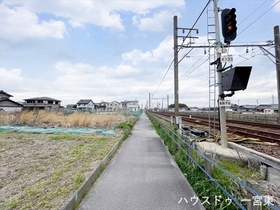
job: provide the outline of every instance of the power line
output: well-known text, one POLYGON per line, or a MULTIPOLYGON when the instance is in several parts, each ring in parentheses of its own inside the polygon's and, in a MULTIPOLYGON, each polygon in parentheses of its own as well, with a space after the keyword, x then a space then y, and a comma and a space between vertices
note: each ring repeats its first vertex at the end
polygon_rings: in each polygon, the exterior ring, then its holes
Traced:
MULTIPOLYGON (((199 16, 196 20, 192 27, 191 28, 191 29, 187 35, 186 38, 187 38, 191 31, 194 27, 204 12, 207 7, 211 1, 212 0, 208 0, 207 4, 206 5, 202 11, 199 16)), ((155 94, 162 83, 171 67, 174 62, 174 59, 173 59, 166 72, 160 83, 155 91, 153 95, 155 94)), ((184 37, 182 44, 180 45, 183 45, 185 40, 185 39, 184 37)), ((180 52, 180 47, 179 50, 180 52)))
POLYGON ((247 29, 258 20, 263 16, 269 11, 273 8, 279 3, 280 3, 280 0, 277 2, 271 7, 262 14, 250 24, 237 35, 239 35, 247 29))
POLYGON ((164 75, 162 79, 154 93, 151 95, 154 96, 154 94, 155 94, 162 83, 170 69, 174 61, 174 59, 173 59, 167 70, 164 75))

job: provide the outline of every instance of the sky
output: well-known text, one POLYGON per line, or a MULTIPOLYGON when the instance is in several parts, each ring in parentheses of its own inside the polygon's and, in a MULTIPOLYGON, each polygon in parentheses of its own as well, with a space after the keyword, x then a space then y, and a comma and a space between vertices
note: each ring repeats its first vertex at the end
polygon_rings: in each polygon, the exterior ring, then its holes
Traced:
MULTIPOLYGON (((209 95, 209 71, 213 72, 213 66, 209 67, 209 63, 214 61, 214 47, 209 48, 208 38, 213 38, 211 24, 214 20, 213 16, 213 0, 209 3, 208 7, 203 11, 209 0, 1 0, 0 5, 0 89, 12 95, 11 100, 19 102, 29 98, 38 97, 50 97, 62 101, 61 105, 74 104, 81 99, 91 99, 97 103, 102 101, 106 102, 132 100, 138 100, 141 108, 147 106, 150 93, 151 107, 166 107, 167 103, 174 104, 174 70, 173 61, 174 57, 173 18, 178 16, 178 28, 198 29, 191 31, 190 36, 195 37, 186 39, 178 38, 178 43, 190 46, 202 46, 198 48, 181 48, 178 54, 179 60, 179 102, 191 107, 208 107, 216 96, 209 95)), ((231 46, 225 54, 233 55, 233 66, 252 66, 251 76, 246 91, 237 91, 231 98, 225 98, 235 104, 244 105, 248 104, 253 105, 278 103, 275 58, 254 45, 264 45, 274 40, 273 28, 280 23, 280 0, 218 0, 218 6, 220 10, 227 8, 236 8, 237 30, 237 38, 231 42, 231 46), (241 48, 236 45, 246 45, 241 48)), ((275 49, 273 45, 263 47, 275 56, 275 49)), ((178 30, 179 35, 186 36, 189 30, 178 30)), ((220 35, 222 44, 224 38, 220 35)))

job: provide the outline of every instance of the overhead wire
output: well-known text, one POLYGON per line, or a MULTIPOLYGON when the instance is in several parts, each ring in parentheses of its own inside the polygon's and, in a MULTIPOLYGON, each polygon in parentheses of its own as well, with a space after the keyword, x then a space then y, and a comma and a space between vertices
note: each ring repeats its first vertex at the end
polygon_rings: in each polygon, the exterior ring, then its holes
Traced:
MULTIPOLYGON (((191 30, 193 29, 203 13, 204 13, 205 10, 211 1, 212 0, 208 0, 207 4, 206 5, 200 14, 191 28, 191 29, 188 33, 186 37, 190 34, 191 30)), ((166 72, 164 75, 164 76, 161 81, 156 90, 153 94, 154 95, 157 91, 165 78, 171 67, 174 62, 174 59, 173 59, 166 72)), ((185 39, 183 39, 183 41, 181 45, 183 45, 185 41, 185 39)), ((181 48, 179 48, 178 52, 179 52, 181 48)))
MULTIPOLYGON (((246 30, 263 16, 269 11, 273 8, 279 3, 280 3, 280 0, 277 2, 268 9, 256 19, 245 28, 237 35, 239 35, 245 31, 246 30)), ((191 29, 185 37, 181 45, 183 45, 186 39, 190 34, 192 29, 193 29, 200 18, 211 1, 212 0, 209 0, 204 8, 197 19, 196 20, 191 29)), ((193 72, 209 59, 209 58, 206 60, 193 70, 189 72, 184 73, 180 79, 180 81, 191 74, 193 72)), ((264 5, 267 1, 267 0, 260 5, 251 13, 241 22, 240 22, 239 26, 241 24, 247 19, 264 5)), ((174 63, 174 59, 173 59, 159 85, 154 93, 155 94, 161 85, 165 78, 173 63, 174 63)), ((188 57, 186 55, 190 52, 193 48, 181 58, 180 63, 184 58, 188 57)), ((199 84, 207 79, 208 78, 203 78, 203 80, 200 80, 202 81, 195 84, 199 84)), ((192 66, 193 68, 199 61, 203 56, 192 66)), ((258 56, 261 55, 261 52, 257 54, 254 56, 258 56)), ((247 59, 245 60, 248 60, 254 58, 252 57, 247 59)), ((178 52, 182 49, 182 48, 183 47, 179 48, 178 52)), ((241 61, 243 62, 237 63, 239 64, 244 62, 246 61, 241 61)), ((236 59, 241 58, 243 58, 240 56, 236 59)))
POLYGON ((280 0, 277 2, 262 14, 257 18, 250 24, 237 35, 239 35, 253 24, 263 16, 269 11, 273 8, 279 3, 280 3, 280 0))
POLYGON ((153 92, 152 97, 157 91, 160 86, 165 78, 171 67, 174 62, 174 59, 173 59, 165 73, 162 79, 154 93, 153 92))

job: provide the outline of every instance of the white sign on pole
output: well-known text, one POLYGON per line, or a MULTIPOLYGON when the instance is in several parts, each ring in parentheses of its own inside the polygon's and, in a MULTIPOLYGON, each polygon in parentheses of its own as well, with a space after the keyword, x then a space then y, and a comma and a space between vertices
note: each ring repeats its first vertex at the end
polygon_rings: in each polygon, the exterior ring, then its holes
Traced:
POLYGON ((220 100, 219 102, 219 106, 225 106, 226 107, 231 106, 231 101, 229 100, 220 100))
POLYGON ((233 56, 231 55, 225 55, 227 56, 222 56, 221 58, 221 62, 223 62, 232 63, 233 61, 233 56))

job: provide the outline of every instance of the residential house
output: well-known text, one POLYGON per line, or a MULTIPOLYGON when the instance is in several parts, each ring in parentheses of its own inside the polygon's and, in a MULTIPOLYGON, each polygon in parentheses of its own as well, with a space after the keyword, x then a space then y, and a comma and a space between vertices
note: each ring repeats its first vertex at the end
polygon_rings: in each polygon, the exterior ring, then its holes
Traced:
POLYGON ((265 109, 269 108, 270 104, 261 104, 257 106, 256 105, 255 110, 257 112, 264 112, 265 109))
POLYGON ((0 110, 7 112, 17 112, 21 111, 23 106, 21 106, 23 105, 10 99, 10 97, 14 97, 13 96, 7 93, 2 90, 0 90, 0 110))
POLYGON ((107 110, 110 111, 116 111, 120 109, 120 107, 121 103, 116 101, 114 101, 107 104, 107 110))
POLYGON ((139 108, 139 103, 136 99, 135 101, 122 101, 121 104, 122 109, 127 110, 133 111, 137 111, 139 108))
POLYGON ((254 112, 255 111, 256 105, 240 105, 242 106, 234 107, 233 111, 234 109, 234 111, 243 112, 254 112), (237 107, 237 111, 236 109, 237 107))
POLYGON ((25 102, 23 103, 24 109, 28 109, 36 111, 37 110, 44 110, 48 111, 55 110, 59 110, 61 102, 60 100, 55 99, 48 97, 36 97, 34 98, 24 99, 25 102))
POLYGON ((95 108, 95 106, 94 102, 90 99, 82 99, 78 101, 77 104, 76 108, 82 110, 94 110, 95 108))
POLYGON ((95 103, 95 109, 98 111, 103 111, 107 110, 107 105, 110 103, 106 102, 103 102, 103 101, 99 103, 95 103))
POLYGON ((66 107, 66 109, 76 109, 77 108, 77 104, 67 104, 66 107))
POLYGON ((273 104, 269 105, 269 107, 264 109, 264 113, 267 114, 279 113, 277 112, 279 111, 278 108, 279 110, 278 104, 273 104))

